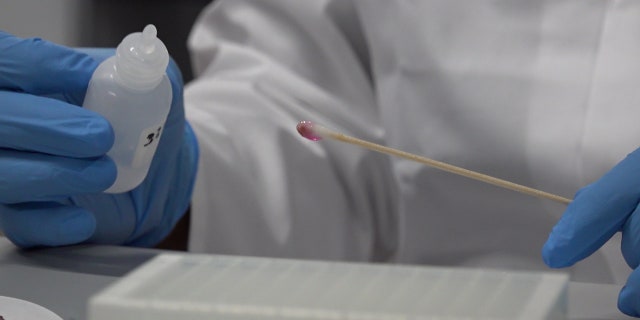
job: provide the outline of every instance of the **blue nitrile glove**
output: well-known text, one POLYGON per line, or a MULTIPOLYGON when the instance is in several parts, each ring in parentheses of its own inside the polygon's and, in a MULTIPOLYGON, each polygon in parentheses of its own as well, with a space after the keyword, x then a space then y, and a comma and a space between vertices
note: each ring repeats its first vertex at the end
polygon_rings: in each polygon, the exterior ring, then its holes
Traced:
POLYGON ((545 263, 551 267, 558 268, 570 266, 587 257, 597 250, 618 231, 622 231, 622 253, 628 265, 635 270, 628 279, 626 285, 619 294, 618 308, 627 315, 640 316, 640 242, 640 210, 638 206, 640 202, 640 149, 637 149, 597 181, 581 189, 576 196, 552 231, 543 248, 542 252, 545 263))
POLYGON ((81 52, 37 39, 19 39, 0 30, 0 228, 11 241, 22 247, 67 245, 81 242, 143 246, 152 246, 164 238, 187 209, 195 176, 197 157, 197 146, 194 134, 184 120, 183 97, 183 83, 177 66, 172 62, 167 70, 173 89, 173 102, 160 142, 147 177, 141 185, 130 192, 115 195, 100 193, 112 184, 116 176, 116 165, 105 155, 113 143, 113 132, 108 122, 96 113, 81 108, 88 82, 98 63, 114 53, 113 49, 88 49, 81 52))

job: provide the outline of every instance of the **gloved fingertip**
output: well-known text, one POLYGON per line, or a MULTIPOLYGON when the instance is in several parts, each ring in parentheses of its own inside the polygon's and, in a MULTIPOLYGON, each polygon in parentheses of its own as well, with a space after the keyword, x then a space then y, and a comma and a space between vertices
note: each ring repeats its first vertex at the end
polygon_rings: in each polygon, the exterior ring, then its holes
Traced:
POLYGON ((95 233, 97 223, 93 213, 77 206, 64 205, 57 202, 30 202, 12 205, 0 205, 0 225, 8 238, 16 245, 23 248, 60 246, 80 243, 86 241, 95 233))
POLYGON ((96 227, 96 220, 93 214, 82 209, 78 208, 59 224, 57 234, 59 240, 52 240, 52 243, 58 241, 58 243, 53 243, 54 246, 80 243, 86 241, 94 234, 96 227))
POLYGON ((632 271, 627 280, 624 287, 621 290, 618 297, 618 309, 625 314, 635 317, 640 317, 640 268, 637 268, 632 271))
POLYGON ((111 187, 116 180, 117 176, 117 167, 114 161, 108 156, 104 156, 97 159, 95 165, 90 168, 92 170, 96 172, 89 172, 84 176, 88 177, 92 177, 92 182, 97 188, 97 192, 103 191, 111 187))
POLYGON ((544 263, 548 266, 552 268, 562 268, 571 266, 574 263, 568 259, 567 259, 566 255, 562 254, 562 251, 557 244, 552 234, 547 241, 543 246, 542 251, 542 256, 544 263))
POLYGON ((7 235, 12 242, 19 247, 24 248, 43 247, 41 246, 51 247, 77 244, 87 240, 94 234, 96 227, 96 221, 92 214, 79 208, 68 214, 64 219, 57 222, 43 222, 43 228, 50 229, 47 231, 43 231, 38 234, 28 233, 8 233, 7 235))
POLYGON ((621 290, 619 294, 618 300, 618 304, 617 306, 620 311, 625 314, 634 317, 639 317, 640 315, 638 311, 635 307, 636 301, 639 297, 634 290, 627 286, 624 286, 621 290))
POLYGON ((89 119, 86 123, 81 132, 76 135, 83 138, 84 153, 89 156, 98 156, 106 154, 113 146, 115 139, 115 134, 111 125, 108 120, 100 115, 97 115, 89 119))

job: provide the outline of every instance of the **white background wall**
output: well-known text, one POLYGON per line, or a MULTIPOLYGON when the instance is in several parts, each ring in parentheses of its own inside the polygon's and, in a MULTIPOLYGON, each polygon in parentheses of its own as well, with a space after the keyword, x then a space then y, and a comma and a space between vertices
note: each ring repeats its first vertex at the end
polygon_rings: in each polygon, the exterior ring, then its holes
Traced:
POLYGON ((80 35, 79 15, 82 10, 82 6, 80 5, 83 0, 0 0, 0 30, 2 30, 23 37, 38 37, 69 46, 75 46, 79 45, 80 35))

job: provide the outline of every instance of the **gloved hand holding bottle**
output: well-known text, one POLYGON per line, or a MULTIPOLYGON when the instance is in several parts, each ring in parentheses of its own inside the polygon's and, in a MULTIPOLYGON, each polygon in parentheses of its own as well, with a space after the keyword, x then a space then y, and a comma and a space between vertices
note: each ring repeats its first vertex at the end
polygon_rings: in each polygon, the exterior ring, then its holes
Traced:
POLYGON ((597 250, 618 231, 622 231, 622 253, 628 265, 634 270, 628 279, 625 287, 621 290, 618 301, 618 308, 626 314, 640 317, 640 211, 638 207, 640 202, 640 149, 637 149, 597 181, 583 188, 576 194, 575 198, 552 231, 543 248, 543 258, 547 265, 556 268, 568 267, 589 256, 597 250))
POLYGON ((100 62, 114 54, 112 49, 90 49, 78 51, 37 39, 21 39, 0 31, 0 105, 3 115, 0 119, 0 228, 11 241, 22 247, 67 245, 83 242, 151 246, 163 239, 187 209, 195 176, 197 157, 197 146, 194 134, 184 119, 183 96, 183 83, 177 66, 171 62, 166 71, 171 84, 173 98, 161 138, 145 179, 134 189, 125 193, 109 194, 102 192, 115 183, 118 172, 114 161, 106 154, 112 148, 116 135, 110 122, 97 113, 80 107, 83 103, 89 80, 100 62))

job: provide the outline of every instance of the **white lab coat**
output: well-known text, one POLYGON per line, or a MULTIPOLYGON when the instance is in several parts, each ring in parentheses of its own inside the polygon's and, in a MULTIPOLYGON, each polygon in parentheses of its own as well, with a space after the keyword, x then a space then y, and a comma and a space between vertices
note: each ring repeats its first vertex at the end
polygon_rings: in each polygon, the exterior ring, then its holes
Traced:
MULTIPOLYGON (((295 129, 298 120, 313 120, 348 134, 570 198, 580 187, 598 178, 638 145, 640 134, 640 1, 580 0, 263 0, 218 0, 200 15, 189 40, 197 79, 187 86, 185 95, 187 116, 198 136, 201 156, 192 207, 190 249, 197 252, 324 259, 546 270, 540 255, 542 245, 565 205, 524 195, 397 158, 390 157, 334 141, 311 142, 299 136, 295 129)), ((574 279, 595 282, 622 282, 628 271, 619 253, 618 237, 602 250, 571 269, 574 279)))

